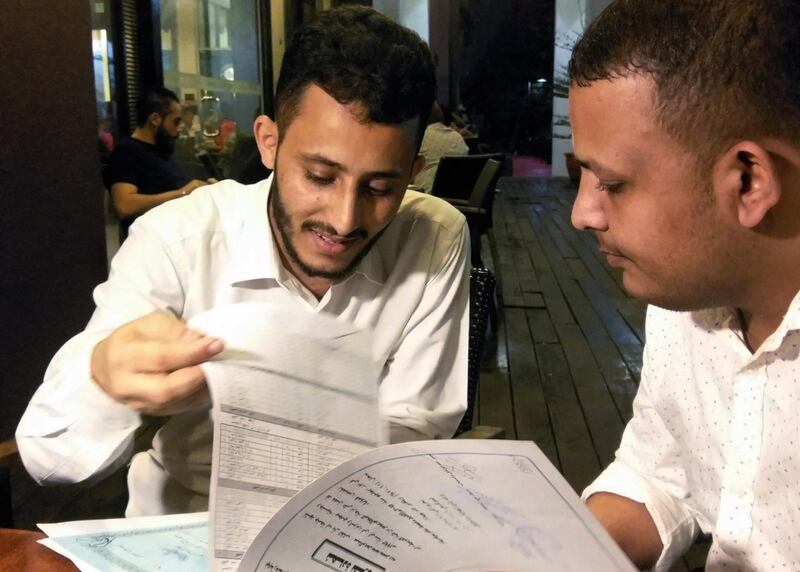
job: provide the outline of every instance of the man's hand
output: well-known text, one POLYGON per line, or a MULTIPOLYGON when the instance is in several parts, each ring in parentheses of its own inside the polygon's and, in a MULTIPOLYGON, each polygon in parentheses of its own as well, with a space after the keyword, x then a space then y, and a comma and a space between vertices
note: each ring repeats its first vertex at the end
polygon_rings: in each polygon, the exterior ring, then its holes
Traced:
POLYGON ((663 545, 653 519, 644 504, 635 501, 612 493, 600 492, 594 494, 587 499, 587 507, 631 560, 636 565, 641 569, 651 568, 658 560, 663 549, 663 545))
POLYGON ((221 341, 189 329, 182 320, 163 312, 155 312, 120 326, 107 338, 95 346, 91 359, 91 373, 95 382, 111 397, 140 412, 155 415, 167 415, 200 408, 209 402, 209 391, 200 364, 222 351, 223 345, 221 341))
POLYGON ((180 195, 183 196, 191 194, 194 190, 205 185, 209 184, 208 182, 203 180, 197 179, 193 179, 185 185, 179 189, 180 195))

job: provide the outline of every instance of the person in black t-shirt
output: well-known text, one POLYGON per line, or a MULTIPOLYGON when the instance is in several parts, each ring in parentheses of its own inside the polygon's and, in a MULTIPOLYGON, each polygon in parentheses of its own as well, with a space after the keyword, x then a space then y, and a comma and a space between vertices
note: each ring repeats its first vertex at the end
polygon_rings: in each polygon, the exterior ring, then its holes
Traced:
POLYGON ((111 194, 112 205, 122 224, 122 234, 127 236, 127 229, 135 218, 152 208, 169 200, 190 194, 196 188, 216 181, 212 179, 205 180, 189 179, 172 159, 175 140, 179 134, 182 118, 182 109, 175 93, 165 88, 158 88, 148 92, 140 101, 137 110, 138 125, 130 137, 123 140, 114 148, 104 175, 104 181, 111 194))

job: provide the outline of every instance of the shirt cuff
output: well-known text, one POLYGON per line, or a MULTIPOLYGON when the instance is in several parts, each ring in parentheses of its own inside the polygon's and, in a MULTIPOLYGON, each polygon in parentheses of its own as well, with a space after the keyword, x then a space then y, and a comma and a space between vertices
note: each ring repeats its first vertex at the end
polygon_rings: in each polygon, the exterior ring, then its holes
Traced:
POLYGON ((663 550, 653 570, 660 572, 667 572, 674 562, 686 552, 693 542, 699 531, 696 521, 684 503, 660 489, 650 481, 622 462, 615 461, 592 482, 583 492, 581 497, 584 502, 592 495, 599 492, 607 492, 619 495, 644 504, 653 520, 663 544, 663 550))

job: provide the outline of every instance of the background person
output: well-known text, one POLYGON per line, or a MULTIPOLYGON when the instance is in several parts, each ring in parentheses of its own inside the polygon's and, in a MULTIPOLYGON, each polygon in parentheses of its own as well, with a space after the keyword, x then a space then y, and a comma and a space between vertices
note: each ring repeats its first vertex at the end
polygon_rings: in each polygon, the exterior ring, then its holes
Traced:
POLYGON ((154 207, 167 201, 187 195, 199 187, 216 181, 212 179, 205 180, 189 179, 172 159, 175 143, 181 131, 182 111, 178 98, 172 91, 164 88, 157 88, 147 92, 137 104, 137 126, 131 136, 120 141, 113 150, 104 173, 104 181, 111 194, 112 205, 121 222, 123 236, 134 219, 154 207))
POLYGON ((438 102, 434 102, 420 149, 420 154, 425 160, 424 166, 414 179, 414 184, 426 193, 431 192, 435 176, 441 157, 445 155, 467 155, 469 150, 462 136, 456 131, 445 124, 442 110, 438 102))

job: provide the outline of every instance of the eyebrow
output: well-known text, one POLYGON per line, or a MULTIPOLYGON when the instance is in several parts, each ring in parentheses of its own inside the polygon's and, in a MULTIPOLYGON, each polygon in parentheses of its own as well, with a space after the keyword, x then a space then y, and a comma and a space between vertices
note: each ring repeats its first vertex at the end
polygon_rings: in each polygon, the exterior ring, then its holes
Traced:
POLYGON ((589 170, 593 173, 597 174, 598 172, 603 173, 607 173, 612 174, 618 172, 614 169, 600 163, 595 160, 584 160, 577 157, 576 158, 580 166, 589 170))
MULTIPOLYGON (((300 153, 301 157, 306 161, 323 165, 346 173, 348 170, 345 165, 342 164, 319 154, 312 154, 300 153)), ((375 178, 398 179, 402 176, 400 172, 396 170, 388 170, 386 171, 370 171, 364 175, 370 178, 375 178)))

